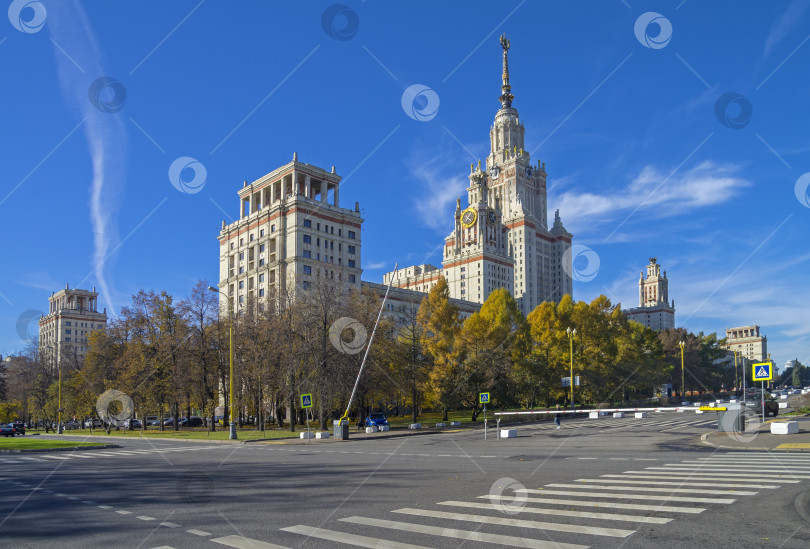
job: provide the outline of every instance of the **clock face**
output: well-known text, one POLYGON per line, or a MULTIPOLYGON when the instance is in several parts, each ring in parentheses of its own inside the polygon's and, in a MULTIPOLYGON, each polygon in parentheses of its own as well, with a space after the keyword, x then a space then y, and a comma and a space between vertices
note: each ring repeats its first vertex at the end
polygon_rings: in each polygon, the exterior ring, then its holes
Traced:
POLYGON ((490 174, 493 179, 497 179, 499 175, 500 170, 498 167, 494 167, 490 169, 490 174))
POLYGON ((488 213, 488 220, 490 224, 494 225, 496 222, 496 214, 494 210, 489 210, 488 213))
POLYGON ((533 171, 531 167, 527 167, 526 170, 526 176, 531 178, 533 171))
POLYGON ((464 227, 468 228, 475 224, 477 218, 477 214, 475 210, 471 209, 468 209, 463 212, 461 219, 461 222, 464 227))

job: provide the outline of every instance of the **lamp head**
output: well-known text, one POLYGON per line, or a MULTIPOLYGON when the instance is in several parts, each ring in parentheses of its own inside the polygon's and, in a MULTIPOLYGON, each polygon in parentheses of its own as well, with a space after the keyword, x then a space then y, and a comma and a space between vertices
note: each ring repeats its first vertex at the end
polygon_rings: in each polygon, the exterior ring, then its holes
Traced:
POLYGON ((212 286, 209 286, 208 289, 209 290, 213 292, 218 292, 220 291, 216 288, 212 286))

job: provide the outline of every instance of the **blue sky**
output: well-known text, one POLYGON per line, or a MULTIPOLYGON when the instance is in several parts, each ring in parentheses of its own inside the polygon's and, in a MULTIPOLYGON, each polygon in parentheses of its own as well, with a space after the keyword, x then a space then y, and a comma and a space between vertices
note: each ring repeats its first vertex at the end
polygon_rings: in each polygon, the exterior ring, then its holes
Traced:
POLYGON ((793 357, 810 363, 809 206, 805 173, 809 172, 810 12, 807 2, 593 2, 366 2, 343 0, 344 9, 327 2, 203 1, 79 2, 7 1, 10 17, 0 22, 0 107, 2 111, 0 205, 4 266, 0 271, 0 354, 22 350, 26 321, 47 308, 47 296, 66 285, 98 288, 109 311, 120 309, 139 288, 164 290, 183 298, 198 279, 217 280, 219 224, 238 214, 237 192, 243 179, 252 180, 298 156, 302 160, 342 174, 341 204, 350 207, 359 200, 365 219, 362 237, 364 280, 378 281, 395 264, 440 263, 440 242, 450 230, 455 197, 464 193, 469 164, 487 156, 489 127, 499 106, 501 55, 498 36, 505 31, 511 41, 510 66, 514 103, 526 127, 526 148, 547 165, 551 216, 558 207, 582 254, 575 259, 575 299, 590 300, 602 293, 625 306, 637 305, 637 277, 651 256, 656 256, 670 277, 670 297, 676 301, 676 323, 694 331, 723 333, 728 326, 760 324, 778 367, 793 357), (440 102, 437 112, 416 121, 403 110, 402 94, 413 84, 431 88, 440 102), (168 168, 181 156, 198 162, 181 173, 191 186, 171 185, 168 168))

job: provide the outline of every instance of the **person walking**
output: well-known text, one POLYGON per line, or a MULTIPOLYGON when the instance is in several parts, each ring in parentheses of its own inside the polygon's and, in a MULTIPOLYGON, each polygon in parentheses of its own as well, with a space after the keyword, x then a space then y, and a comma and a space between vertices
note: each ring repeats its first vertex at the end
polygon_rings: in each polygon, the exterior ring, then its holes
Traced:
POLYGON ((562 413, 560 412, 560 408, 559 403, 556 407, 557 413, 555 414, 554 423, 556 424, 556 428, 557 430, 561 429, 561 421, 562 413))

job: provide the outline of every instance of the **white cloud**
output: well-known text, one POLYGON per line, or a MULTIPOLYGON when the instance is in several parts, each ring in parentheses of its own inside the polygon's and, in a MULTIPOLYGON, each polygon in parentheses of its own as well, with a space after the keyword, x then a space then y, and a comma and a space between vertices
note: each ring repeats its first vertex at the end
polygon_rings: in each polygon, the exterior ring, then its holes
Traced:
POLYGON ((766 39, 764 49, 764 55, 767 57, 776 45, 788 35, 795 27, 799 22, 808 6, 806 2, 802 0, 794 0, 780 17, 776 24, 772 27, 766 39))
POLYGON ((633 215, 654 212, 657 217, 675 215, 699 208, 720 204, 729 200, 742 188, 750 186, 750 182, 738 176, 739 166, 729 164, 720 165, 710 161, 704 162, 681 175, 665 173, 655 166, 647 166, 624 188, 606 190, 603 195, 591 192, 577 193, 574 189, 548 199, 555 209, 559 209, 568 229, 575 233, 584 228, 591 228, 596 223, 612 222, 620 226, 633 215))
POLYGON ((423 223, 430 228, 449 233, 452 229, 452 225, 450 215, 454 208, 453 201, 464 194, 468 183, 466 178, 458 175, 459 169, 459 163, 451 163, 447 161, 448 155, 439 155, 426 162, 418 160, 412 162, 410 171, 420 184, 422 193, 417 199, 414 205, 423 223), (445 172, 451 172, 455 175, 445 176, 445 172))

